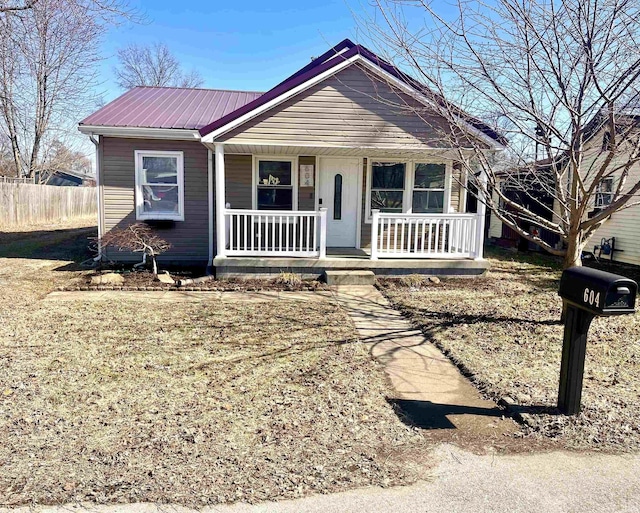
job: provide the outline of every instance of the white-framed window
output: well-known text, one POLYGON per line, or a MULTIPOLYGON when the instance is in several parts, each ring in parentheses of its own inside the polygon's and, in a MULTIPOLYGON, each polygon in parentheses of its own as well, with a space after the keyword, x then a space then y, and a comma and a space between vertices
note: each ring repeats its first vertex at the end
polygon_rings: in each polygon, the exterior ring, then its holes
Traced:
POLYGON ((142 220, 169 220, 184 221, 184 182, 183 151, 167 151, 135 150, 135 159, 136 205, 136 218, 142 220))
POLYGON ((444 213, 446 169, 446 164, 436 163, 423 163, 415 162, 413 168, 412 213, 444 213))
POLYGON ((400 213, 405 212, 405 207, 406 203, 405 192, 407 188, 407 163, 399 161, 388 161, 372 160, 370 166, 370 185, 369 194, 370 202, 369 215, 371 210, 376 209, 386 213, 400 213))
POLYGON ((296 210, 298 202, 297 178, 298 174, 297 157, 258 156, 254 158, 253 183, 253 209, 258 210, 296 210))
POLYGON ((596 190, 595 201, 595 208, 603 208, 611 204, 613 196, 613 177, 602 179, 598 185, 596 190))
POLYGON ((387 160, 372 158, 368 158, 366 210, 365 222, 371 222, 371 213, 372 209, 378 209, 382 212, 401 213, 447 213, 450 199, 452 165, 449 161, 410 160, 392 159, 387 160))

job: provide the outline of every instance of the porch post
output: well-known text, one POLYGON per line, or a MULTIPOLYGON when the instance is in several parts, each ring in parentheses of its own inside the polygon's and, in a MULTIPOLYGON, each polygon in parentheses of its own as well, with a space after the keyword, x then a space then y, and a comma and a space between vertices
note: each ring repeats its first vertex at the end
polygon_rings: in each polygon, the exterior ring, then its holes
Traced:
POLYGON ((320 208, 320 227, 319 250, 319 258, 322 259, 326 258, 326 245, 327 223, 327 208, 320 208))
POLYGON ((224 144, 215 144, 215 167, 216 189, 215 187, 216 200, 215 204, 216 210, 216 233, 217 257, 226 257, 226 240, 225 217, 225 199, 226 195, 225 188, 225 173, 224 144))
POLYGON ((480 185, 478 188, 477 198, 476 231, 476 240, 475 242, 476 246, 475 259, 483 259, 484 232, 485 228, 486 199, 483 192, 487 185, 487 177, 485 172, 482 169, 478 178, 480 185))
POLYGON ((380 209, 372 209, 372 223, 371 248, 371 253, 370 260, 378 260, 378 246, 379 224, 379 219, 380 209))

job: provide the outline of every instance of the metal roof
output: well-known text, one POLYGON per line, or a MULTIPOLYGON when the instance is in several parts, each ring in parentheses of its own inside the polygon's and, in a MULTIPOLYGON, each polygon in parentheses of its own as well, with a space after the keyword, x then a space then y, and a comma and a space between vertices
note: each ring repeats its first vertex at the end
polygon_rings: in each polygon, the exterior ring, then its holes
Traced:
POLYGON ((79 125, 100 126, 179 129, 188 129, 197 130, 219 119, 261 96, 261 92, 232 91, 226 90, 161 87, 135 87, 81 121, 79 125))

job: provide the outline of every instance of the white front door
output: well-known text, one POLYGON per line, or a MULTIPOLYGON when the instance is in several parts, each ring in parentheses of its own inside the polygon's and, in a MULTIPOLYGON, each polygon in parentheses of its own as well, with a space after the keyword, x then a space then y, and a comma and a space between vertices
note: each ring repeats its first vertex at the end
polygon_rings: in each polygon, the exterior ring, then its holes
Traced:
POLYGON ((359 184, 359 176, 360 160, 356 158, 334 158, 322 157, 320 161, 319 186, 318 204, 320 208, 327 208, 327 247, 347 247, 352 248, 356 247, 357 236, 359 184))

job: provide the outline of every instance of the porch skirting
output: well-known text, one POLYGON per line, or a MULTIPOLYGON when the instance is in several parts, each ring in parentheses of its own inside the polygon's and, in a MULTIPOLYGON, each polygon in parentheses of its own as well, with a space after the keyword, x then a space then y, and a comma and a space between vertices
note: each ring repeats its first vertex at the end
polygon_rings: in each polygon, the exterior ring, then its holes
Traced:
POLYGON ((463 259, 454 260, 434 259, 387 259, 375 261, 365 258, 355 258, 351 256, 330 256, 324 259, 312 258, 254 257, 215 257, 214 264, 216 277, 220 278, 243 277, 274 277, 283 272, 290 272, 298 274, 305 278, 320 278, 326 270, 366 270, 373 271, 375 275, 389 277, 416 274, 444 277, 476 277, 485 273, 489 267, 489 262, 485 260, 463 259))

